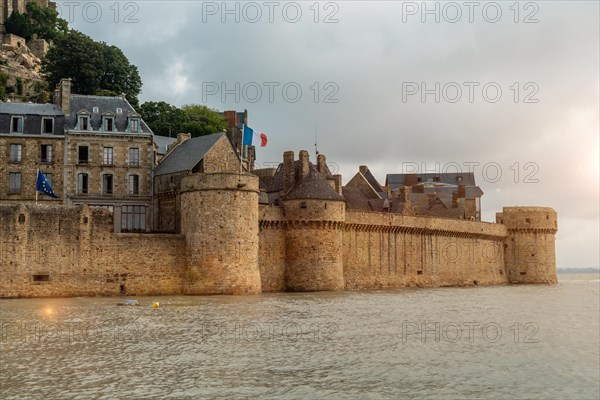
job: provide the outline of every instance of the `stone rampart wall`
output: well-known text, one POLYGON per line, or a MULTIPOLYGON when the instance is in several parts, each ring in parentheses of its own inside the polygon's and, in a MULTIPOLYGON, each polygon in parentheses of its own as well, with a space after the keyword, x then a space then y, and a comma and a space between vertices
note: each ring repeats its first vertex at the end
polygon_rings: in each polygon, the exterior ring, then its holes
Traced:
POLYGON ((129 294, 140 295, 178 294, 182 292, 186 272, 185 263, 185 240, 181 235, 143 234, 113 234, 112 214, 105 210, 85 207, 10 205, 0 207, 0 297, 61 297, 129 294))

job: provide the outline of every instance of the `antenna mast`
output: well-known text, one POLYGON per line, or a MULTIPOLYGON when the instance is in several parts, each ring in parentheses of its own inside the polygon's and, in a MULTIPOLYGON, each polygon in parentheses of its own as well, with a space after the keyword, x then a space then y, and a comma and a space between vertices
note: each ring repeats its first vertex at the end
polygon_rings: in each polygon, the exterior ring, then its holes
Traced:
POLYGON ((320 155, 319 154, 318 149, 318 145, 317 128, 317 124, 315 124, 315 148, 316 156, 320 155))

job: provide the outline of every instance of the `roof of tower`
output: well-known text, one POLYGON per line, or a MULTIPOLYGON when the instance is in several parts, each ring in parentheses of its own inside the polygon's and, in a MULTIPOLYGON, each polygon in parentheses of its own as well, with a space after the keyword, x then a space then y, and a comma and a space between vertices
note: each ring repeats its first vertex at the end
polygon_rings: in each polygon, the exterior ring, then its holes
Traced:
POLYGON ((290 191, 284 198, 284 200, 308 199, 331 200, 344 201, 343 196, 339 194, 327 183, 326 178, 318 172, 314 166, 311 166, 309 175, 299 184, 290 191))

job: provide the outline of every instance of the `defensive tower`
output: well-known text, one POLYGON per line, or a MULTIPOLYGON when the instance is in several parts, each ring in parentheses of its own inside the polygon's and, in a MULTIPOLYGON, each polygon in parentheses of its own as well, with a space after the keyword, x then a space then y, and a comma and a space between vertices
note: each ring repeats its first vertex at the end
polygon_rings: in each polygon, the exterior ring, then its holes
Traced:
POLYGON ((259 186, 258 177, 248 174, 222 173, 194 174, 181 179, 181 233, 186 236, 188 274, 185 290, 186 294, 248 294, 261 293, 261 283, 258 262, 258 208, 259 186))
POLYGON ((326 179, 309 161, 308 152, 304 150, 299 153, 300 164, 295 173, 286 169, 294 167, 292 152, 285 152, 283 166, 288 185, 294 176, 295 186, 282 198, 285 215, 286 271, 286 290, 291 291, 324 291, 343 290, 345 286, 344 282, 342 253, 343 239, 342 231, 345 218, 345 202, 342 196, 333 189, 326 179))
POLYGON ((508 235, 504 245, 505 265, 509 283, 557 283, 555 252, 555 235, 557 231, 557 214, 552 208, 540 207, 504 207, 502 213, 497 213, 497 222, 502 223, 507 227, 508 235))

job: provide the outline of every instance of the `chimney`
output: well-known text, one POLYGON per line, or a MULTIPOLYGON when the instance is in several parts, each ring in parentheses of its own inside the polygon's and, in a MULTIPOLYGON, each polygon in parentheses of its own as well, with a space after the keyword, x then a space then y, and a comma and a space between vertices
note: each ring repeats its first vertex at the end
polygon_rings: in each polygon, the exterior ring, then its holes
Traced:
POLYGON ((405 203, 410 202, 410 199, 411 187, 407 186, 404 186, 400 188, 400 198, 401 202, 405 203))
POLYGON ((71 113, 70 104, 70 99, 72 84, 72 79, 61 79, 60 83, 56 86, 55 95, 54 101, 57 106, 61 107, 62 111, 67 115, 71 113))
POLYGON ((303 180, 309 175, 310 169, 309 159, 309 155, 308 151, 304 150, 299 151, 300 168, 300 172, 299 181, 303 180))
POLYGON ((466 198, 466 188, 464 183, 459 183, 458 188, 458 198, 466 198))
POLYGON ((334 174, 335 182, 335 188, 337 193, 341 195, 343 194, 342 191, 342 175, 340 174, 336 174, 335 176, 334 174))
POLYGON ((287 194, 291 190, 292 190, 295 185, 295 174, 294 151, 285 151, 283 157, 283 176, 284 182, 283 195, 287 194))
POLYGON ((327 172, 326 159, 325 155, 321 154, 318 154, 317 157, 317 169, 320 174, 325 175, 326 175, 327 172))
POLYGON ((418 176, 417 178, 416 174, 406 174, 404 177, 404 185, 409 186, 413 186, 417 184, 418 182, 418 176))
POLYGON ((177 140, 176 142, 178 146, 180 144, 187 140, 191 139, 191 134, 189 133, 178 133, 177 136, 177 140))
POLYGON ((365 175, 368 170, 368 167, 365 165, 361 165, 359 168, 360 173, 364 175, 365 175))
POLYGON ((226 119, 227 123, 227 127, 228 129, 232 129, 236 127, 238 122, 237 119, 237 113, 238 112, 229 110, 224 112, 224 118, 226 119))

